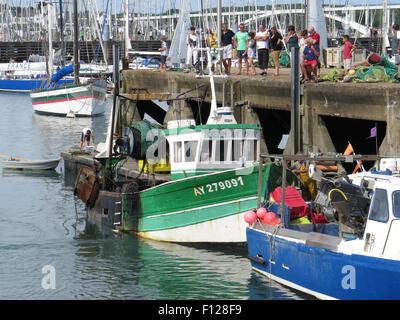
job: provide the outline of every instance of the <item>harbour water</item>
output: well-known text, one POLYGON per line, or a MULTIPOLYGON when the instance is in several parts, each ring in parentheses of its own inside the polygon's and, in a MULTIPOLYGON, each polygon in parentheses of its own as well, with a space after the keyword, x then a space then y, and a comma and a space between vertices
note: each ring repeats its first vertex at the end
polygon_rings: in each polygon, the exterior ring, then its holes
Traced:
MULTIPOLYGON (((84 206, 73 196, 74 176, 64 175, 62 162, 55 172, 36 174, 17 171, 2 171, 0 178, 0 299, 103 299, 190 300, 194 299, 283 300, 302 299, 306 297, 251 271, 246 248, 231 248, 211 246, 192 247, 144 240, 131 235, 120 235, 91 224, 84 219, 84 206), (49 288, 46 284, 48 265, 54 273, 54 288, 49 288)), ((96 144, 105 140, 108 118, 111 107, 110 101, 105 115, 101 117, 68 119, 63 117, 44 116, 33 113, 29 95, 0 93, 1 114, 0 119, 0 154, 29 159, 57 158, 64 151, 79 147, 80 132, 85 126, 93 129, 96 144)))

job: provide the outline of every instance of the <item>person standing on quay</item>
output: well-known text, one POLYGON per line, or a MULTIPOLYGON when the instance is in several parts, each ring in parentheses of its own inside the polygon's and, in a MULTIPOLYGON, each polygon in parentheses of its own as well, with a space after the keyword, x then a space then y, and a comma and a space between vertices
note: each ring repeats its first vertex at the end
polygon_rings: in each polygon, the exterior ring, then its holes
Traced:
POLYGON ((269 61, 269 34, 262 23, 259 26, 259 31, 256 35, 254 39, 256 40, 256 44, 258 59, 259 68, 261 69, 261 76, 266 76, 267 74, 268 65, 269 61))
MULTIPOLYGON (((312 40, 313 45, 316 46, 320 47, 320 35, 318 34, 313 26, 310 26, 308 29, 309 36, 312 40)), ((319 59, 318 60, 318 77, 320 73, 320 69, 321 65, 319 59)))
POLYGON ((246 72, 248 76, 249 71, 249 67, 247 53, 248 40, 250 39, 248 34, 245 30, 244 24, 240 24, 239 29, 239 31, 235 34, 234 38, 235 44, 237 48, 238 64, 239 72, 238 70, 238 75, 241 75, 242 66, 242 62, 244 59, 246 66, 246 72))
POLYGON ((398 83, 400 83, 400 32, 399 30, 400 28, 398 24, 394 24, 392 27, 393 36, 392 39, 392 54, 394 55, 395 59, 395 64, 397 65, 398 69, 398 74, 397 79, 393 82, 398 83))
POLYGON ((344 35, 343 37, 344 47, 343 52, 344 64, 344 68, 346 71, 350 70, 352 63, 352 53, 356 48, 356 46, 355 46, 351 43, 348 35, 344 35))
POLYGON ((160 51, 161 56, 160 71, 162 72, 166 72, 166 65, 168 54, 168 45, 165 38, 161 38, 161 48, 157 49, 160 51))
POLYGON ((249 66, 250 67, 252 72, 251 75, 254 76, 256 75, 256 72, 253 60, 255 58, 256 50, 256 40, 254 39, 255 35, 254 32, 250 32, 249 35, 250 39, 248 42, 247 51, 249 66))
POLYGON ((228 75, 230 74, 231 68, 232 53, 233 47, 232 40, 235 35, 232 31, 228 29, 228 25, 223 23, 222 28, 222 35, 221 44, 223 49, 222 54, 222 61, 225 69, 225 73, 228 75))
POLYGON ((285 39, 285 43, 286 41, 289 56, 291 57, 291 49, 294 48, 298 48, 299 46, 299 39, 297 34, 293 25, 290 25, 288 28, 288 35, 285 39))
POLYGON ((276 27, 272 27, 271 30, 271 34, 270 41, 272 52, 272 57, 275 69, 275 73, 274 74, 275 76, 279 76, 279 59, 282 48, 282 38, 281 34, 277 31, 276 27))
POLYGON ((300 52, 300 65, 302 64, 304 60, 303 53, 306 46, 306 40, 308 37, 308 31, 305 29, 301 31, 299 42, 300 52))
POLYGON ((198 61, 198 50, 200 43, 199 44, 199 39, 196 33, 196 28, 191 26, 190 30, 190 34, 188 35, 187 42, 187 53, 186 64, 186 68, 185 72, 189 72, 190 69, 192 65, 196 65, 198 61))
MULTIPOLYGON (((210 51, 212 61, 214 61, 216 60, 217 40, 217 35, 214 33, 213 33, 211 29, 208 29, 207 32, 207 39, 206 37, 207 47, 209 47, 211 51, 211 53, 210 51)), ((215 69, 215 63, 212 63, 211 66, 213 73, 215 69)))

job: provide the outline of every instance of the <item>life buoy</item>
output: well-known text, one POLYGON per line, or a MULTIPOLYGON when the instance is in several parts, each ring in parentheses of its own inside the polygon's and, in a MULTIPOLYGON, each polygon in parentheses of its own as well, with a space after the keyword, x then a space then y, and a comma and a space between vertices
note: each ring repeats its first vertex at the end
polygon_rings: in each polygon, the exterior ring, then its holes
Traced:
POLYGON ((314 164, 310 164, 309 166, 308 173, 309 177, 314 180, 319 181, 320 181, 322 177, 322 173, 321 169, 319 169, 317 165, 314 164))

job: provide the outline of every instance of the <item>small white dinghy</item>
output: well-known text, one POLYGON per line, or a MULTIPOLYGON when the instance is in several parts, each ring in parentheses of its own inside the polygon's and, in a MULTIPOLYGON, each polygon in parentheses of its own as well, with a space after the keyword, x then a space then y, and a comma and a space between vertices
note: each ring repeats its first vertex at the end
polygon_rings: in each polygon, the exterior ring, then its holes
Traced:
POLYGON ((3 156, 8 158, 8 160, 1 160, 1 162, 3 169, 26 170, 54 170, 58 165, 61 159, 61 158, 54 159, 40 160, 28 160, 22 159, 5 156, 3 156))

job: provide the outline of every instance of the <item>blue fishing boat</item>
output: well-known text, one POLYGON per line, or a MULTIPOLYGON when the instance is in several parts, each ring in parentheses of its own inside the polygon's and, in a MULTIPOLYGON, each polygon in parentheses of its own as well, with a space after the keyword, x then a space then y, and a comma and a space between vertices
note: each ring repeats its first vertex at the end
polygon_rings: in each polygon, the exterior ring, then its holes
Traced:
MULTIPOLYGON (((338 175, 328 178, 321 173, 315 174, 315 165, 310 165, 308 174, 319 181, 320 186, 317 195, 313 201, 307 202, 305 212, 311 212, 313 223, 293 224, 293 212, 299 212, 295 205, 289 204, 292 200, 285 195, 287 179, 286 160, 311 160, 301 156, 283 156, 282 186, 281 203, 272 201, 271 190, 266 190, 263 207, 265 211, 275 213, 276 221, 272 223, 256 217, 246 231, 249 259, 254 270, 278 282, 321 299, 344 299, 361 300, 400 299, 400 176, 389 171, 381 172, 374 170, 347 176, 338 175), (324 223, 316 223, 314 218, 323 216, 324 223)), ((345 160, 345 156, 338 156, 336 160, 345 160)), ((263 200, 259 193, 259 204, 263 200)))

